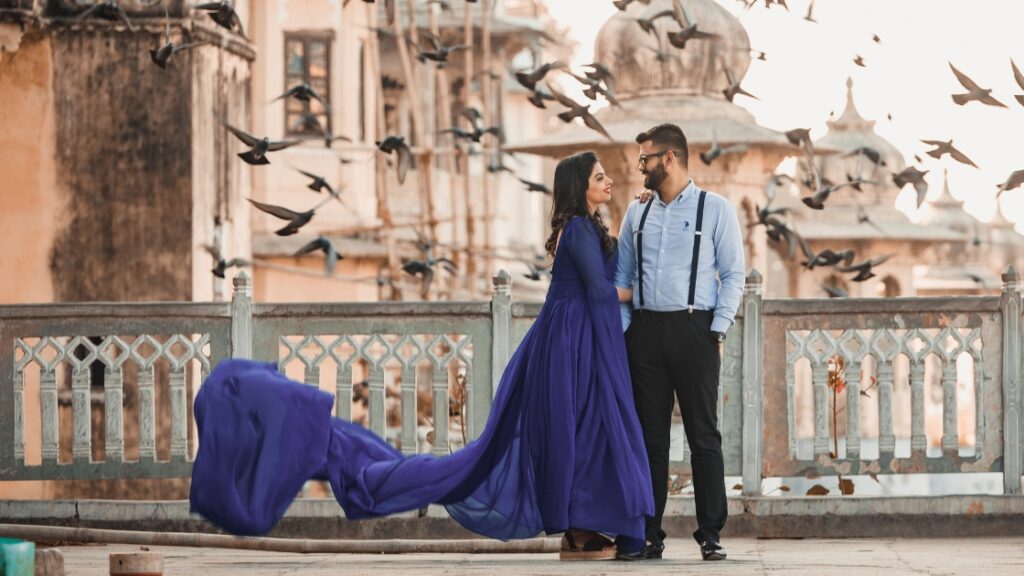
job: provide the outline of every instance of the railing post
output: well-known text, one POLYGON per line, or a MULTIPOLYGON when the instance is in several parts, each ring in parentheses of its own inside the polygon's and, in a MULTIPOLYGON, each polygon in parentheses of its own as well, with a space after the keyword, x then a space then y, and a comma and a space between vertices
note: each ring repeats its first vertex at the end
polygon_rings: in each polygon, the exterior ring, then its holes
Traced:
POLYGON ((253 346, 252 315, 252 280, 244 270, 238 273, 233 279, 234 291, 231 304, 231 358, 251 359, 253 346))
POLYGON ((511 339, 511 296, 512 278, 506 270, 501 270, 492 278, 493 290, 491 305, 492 317, 492 381, 491 398, 496 393, 498 384, 510 357, 511 339))
POLYGON ((743 407, 742 430, 742 495, 747 496, 756 496, 761 494, 762 477, 761 472, 763 441, 763 404, 762 400, 763 368, 762 286, 764 280, 756 269, 752 269, 746 280, 743 302, 743 321, 742 344, 743 348, 742 367, 742 387, 743 407))
POLYGON ((1012 264, 1002 273, 1003 287, 1001 298, 1001 307, 1003 318, 1002 378, 1004 422, 1003 427, 1004 494, 1021 494, 1022 458, 1022 428, 1020 403, 1021 391, 1021 337, 1021 310, 1020 273, 1012 264))

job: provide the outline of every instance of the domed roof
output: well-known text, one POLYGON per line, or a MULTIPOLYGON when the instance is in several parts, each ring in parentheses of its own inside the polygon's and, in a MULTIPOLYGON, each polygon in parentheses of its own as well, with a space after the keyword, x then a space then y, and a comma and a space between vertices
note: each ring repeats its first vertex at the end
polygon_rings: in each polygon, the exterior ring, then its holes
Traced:
POLYGON ((667 33, 680 31, 680 27, 672 17, 660 17, 652 22, 653 33, 647 33, 638 21, 673 9, 673 0, 651 0, 644 3, 634 1, 607 21, 598 33, 595 43, 595 59, 605 64, 616 77, 616 96, 621 99, 653 94, 713 95, 724 100, 722 92, 730 83, 726 71, 736 80, 741 80, 748 70, 751 61, 749 36, 741 23, 724 8, 713 0, 681 0, 690 24, 696 24, 699 30, 719 35, 713 39, 689 39, 682 50, 671 45, 667 39, 667 33))
MULTIPOLYGON (((898 173, 906 167, 906 160, 895 146, 874 132, 875 122, 862 118, 854 103, 852 89, 853 81, 848 78, 846 108, 838 119, 827 122, 829 133, 816 142, 815 146, 829 147, 846 153, 866 147, 878 152, 883 164, 878 166, 861 154, 849 156, 843 153, 827 156, 820 159, 819 164, 823 177, 837 183, 846 181, 847 176, 860 177, 878 184, 863 184, 864 193, 855 198, 865 204, 893 206, 900 191, 892 182, 892 174, 898 173)), ((855 202, 851 195, 841 193, 835 197, 835 204, 855 202)))

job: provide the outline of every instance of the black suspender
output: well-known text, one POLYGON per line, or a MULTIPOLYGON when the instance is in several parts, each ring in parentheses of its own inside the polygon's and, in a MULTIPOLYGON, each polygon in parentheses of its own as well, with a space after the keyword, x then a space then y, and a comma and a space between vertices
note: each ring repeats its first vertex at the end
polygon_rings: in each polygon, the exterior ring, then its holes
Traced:
POLYGON ((692 315, 695 299, 696 279, 698 271, 699 253, 702 234, 702 223, 706 192, 702 190, 699 197, 695 227, 695 234, 693 244, 693 250, 689 288, 688 301, 688 310, 692 315))
POLYGON ((643 231, 646 220, 650 210, 655 201, 652 197, 648 202, 642 214, 636 238, 637 254, 638 283, 639 297, 639 309, 643 310, 645 306, 644 303, 643 277, 643 231))
MULTIPOLYGON (((702 225, 706 191, 701 190, 699 195, 694 239, 688 300, 688 311, 692 313, 695 300, 696 280, 699 262, 699 253, 702 234, 702 225)), ((642 214, 637 232, 636 242, 639 300, 639 309, 643 310, 645 306, 643 284, 643 231, 648 214, 654 202, 653 197, 647 204, 642 214)))

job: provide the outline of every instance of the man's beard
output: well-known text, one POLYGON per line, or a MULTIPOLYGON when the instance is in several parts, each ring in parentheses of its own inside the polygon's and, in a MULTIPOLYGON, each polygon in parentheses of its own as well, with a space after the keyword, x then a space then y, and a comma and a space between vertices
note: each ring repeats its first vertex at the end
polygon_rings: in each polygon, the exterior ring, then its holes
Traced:
POLYGON ((644 186, 647 189, 653 191, 658 191, 658 189, 665 180, 667 176, 664 166, 660 164, 654 169, 650 171, 645 175, 644 186))

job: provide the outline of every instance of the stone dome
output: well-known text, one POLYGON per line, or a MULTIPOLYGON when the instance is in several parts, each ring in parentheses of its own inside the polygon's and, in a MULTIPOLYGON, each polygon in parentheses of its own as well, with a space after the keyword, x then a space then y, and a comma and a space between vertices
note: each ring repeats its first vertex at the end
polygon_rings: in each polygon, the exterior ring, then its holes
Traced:
POLYGON ((893 207, 900 192, 892 181, 892 175, 901 171, 907 166, 903 156, 895 146, 874 132, 875 122, 862 118, 854 103, 852 89, 853 79, 847 79, 847 100, 845 109, 839 119, 827 121, 829 132, 814 145, 839 150, 839 154, 821 157, 818 161, 823 178, 839 183, 847 180, 847 176, 860 177, 878 183, 862 185, 864 192, 855 198, 850 194, 838 194, 829 200, 834 204, 852 204, 859 200, 862 204, 893 207), (848 156, 844 154, 863 147, 868 147, 878 152, 884 164, 877 167, 863 155, 848 156))
POLYGON ((672 17, 661 17, 653 22, 654 34, 646 32, 637 21, 673 8, 672 0, 652 0, 643 3, 635 1, 609 19, 600 30, 595 41, 595 59, 605 64, 615 76, 617 82, 616 95, 621 99, 657 94, 712 95, 724 100, 722 92, 729 84, 726 69, 737 80, 743 79, 751 62, 749 37, 741 23, 724 8, 713 0, 681 0, 691 24, 696 23, 699 30, 717 34, 716 39, 690 39, 682 50, 668 43, 667 34, 681 29, 672 17))

